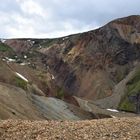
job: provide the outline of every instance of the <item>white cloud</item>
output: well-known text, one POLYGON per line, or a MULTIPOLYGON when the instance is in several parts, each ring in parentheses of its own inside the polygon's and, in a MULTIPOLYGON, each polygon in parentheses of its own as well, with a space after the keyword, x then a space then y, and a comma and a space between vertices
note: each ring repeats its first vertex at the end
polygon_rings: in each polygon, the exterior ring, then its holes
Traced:
POLYGON ((40 4, 36 2, 38 1, 32 0, 17 0, 18 3, 21 8, 21 9, 25 14, 30 15, 35 15, 40 16, 44 18, 46 17, 47 13, 41 6, 42 5, 38 5, 40 4))
POLYGON ((108 0, 107 1, 101 0, 91 0, 87 1, 83 0, 75 0, 74 2, 70 0, 15 0, 9 1, 11 0, 5 0, 0 6, 0 15, 1 19, 0 26, 0 38, 7 37, 38 37, 42 37, 46 38, 51 37, 56 37, 85 31, 93 29, 103 25, 113 19, 134 14, 140 14, 140 7, 139 9, 140 1, 138 0, 131 1, 125 0, 120 0, 116 1, 108 0))

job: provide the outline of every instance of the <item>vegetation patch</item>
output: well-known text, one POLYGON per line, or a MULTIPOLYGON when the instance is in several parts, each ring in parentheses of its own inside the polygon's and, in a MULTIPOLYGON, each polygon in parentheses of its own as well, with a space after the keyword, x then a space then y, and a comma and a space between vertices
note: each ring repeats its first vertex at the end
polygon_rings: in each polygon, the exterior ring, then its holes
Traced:
POLYGON ((41 44, 42 47, 47 47, 45 48, 49 47, 55 43, 57 43, 57 39, 48 39, 48 40, 42 43, 41 44))
POLYGON ((124 100, 120 103, 119 108, 121 110, 132 112, 135 112, 135 105, 134 104, 130 102, 128 97, 125 97, 125 99, 122 99, 124 100))
POLYGON ((27 82, 20 78, 21 77, 15 76, 14 78, 14 82, 16 86, 21 88, 25 90, 27 89, 27 82))
POLYGON ((8 46, 2 43, 0 43, 0 51, 4 52, 8 51, 12 51, 12 49, 8 46))
POLYGON ((130 111, 135 112, 136 110, 135 103, 131 101, 130 102, 130 97, 133 96, 134 96, 138 93, 140 93, 140 70, 137 70, 133 77, 132 78, 126 85, 127 89, 126 93, 119 106, 119 109, 127 111, 130 111))
POLYGON ((63 99, 64 99, 65 92, 64 92, 63 88, 58 88, 56 98, 63 99))

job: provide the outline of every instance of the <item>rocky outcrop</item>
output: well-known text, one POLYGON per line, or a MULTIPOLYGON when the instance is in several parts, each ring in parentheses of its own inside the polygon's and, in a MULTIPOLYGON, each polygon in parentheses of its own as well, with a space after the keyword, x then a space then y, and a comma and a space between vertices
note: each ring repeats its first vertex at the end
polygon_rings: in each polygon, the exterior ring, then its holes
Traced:
POLYGON ((51 98, 43 97, 26 92, 22 89, 17 87, 6 84, 0 83, 0 119, 15 119, 42 120, 46 120, 44 119, 51 120, 78 120, 93 119, 97 118, 96 115, 93 114, 87 111, 85 111, 73 105, 67 103, 61 100, 55 98, 51 98))
POLYGON ((14 39, 9 39, 4 42, 4 43, 9 46, 17 53, 21 53, 25 52, 31 48, 33 46, 34 42, 30 40, 26 40, 18 39, 20 40, 14 39))

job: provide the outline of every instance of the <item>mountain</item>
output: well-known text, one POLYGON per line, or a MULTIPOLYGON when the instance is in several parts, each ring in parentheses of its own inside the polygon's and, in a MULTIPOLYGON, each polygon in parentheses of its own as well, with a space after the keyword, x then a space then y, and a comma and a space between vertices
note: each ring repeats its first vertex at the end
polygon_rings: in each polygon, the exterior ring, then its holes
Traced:
POLYGON ((140 15, 134 15, 125 18, 117 19, 109 23, 98 29, 83 33, 52 39, 35 39, 31 38, 13 39, 1 39, 0 46, 0 94, 1 98, 0 117, 2 119, 12 118, 33 119, 58 119, 67 120, 71 119, 74 120, 113 117, 137 116, 140 112, 140 15))

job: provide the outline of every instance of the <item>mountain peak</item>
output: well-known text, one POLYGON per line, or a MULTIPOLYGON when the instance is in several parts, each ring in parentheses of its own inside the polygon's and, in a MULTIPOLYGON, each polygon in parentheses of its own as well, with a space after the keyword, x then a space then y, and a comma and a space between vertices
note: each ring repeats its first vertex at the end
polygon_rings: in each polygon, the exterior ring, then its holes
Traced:
POLYGON ((129 16, 121 18, 116 19, 109 23, 125 24, 130 25, 134 25, 134 26, 138 24, 140 25, 140 15, 132 15, 130 16, 129 16))

